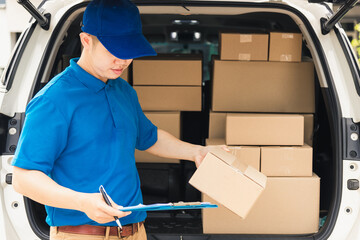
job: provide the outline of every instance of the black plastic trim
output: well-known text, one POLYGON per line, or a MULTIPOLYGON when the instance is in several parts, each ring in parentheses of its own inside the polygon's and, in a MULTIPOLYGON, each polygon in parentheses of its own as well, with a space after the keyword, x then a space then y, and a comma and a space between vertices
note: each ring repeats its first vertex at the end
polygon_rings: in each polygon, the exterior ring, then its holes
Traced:
POLYGON ((335 92, 333 84, 329 84, 328 88, 321 88, 325 103, 326 109, 330 109, 335 111, 327 111, 330 124, 330 131, 332 136, 331 138, 333 154, 334 154, 334 191, 332 199, 330 206, 328 217, 322 229, 315 235, 314 239, 319 240, 325 240, 330 236, 333 229, 336 223, 340 207, 341 200, 342 196, 343 169, 342 160, 342 150, 341 146, 342 142, 342 132, 341 115, 340 108, 336 92, 335 92))
POLYGON ((7 175, 6 173, 5 180, 6 184, 11 185, 12 183, 12 173, 8 173, 7 175))
POLYGON ((325 28, 325 24, 328 20, 329 19, 324 17, 320 19, 321 30, 323 35, 325 35, 329 33, 330 31, 331 30, 326 30, 325 28))
MULTIPOLYGON (((336 223, 341 200, 342 182, 342 154, 341 141, 342 137, 341 118, 340 114, 341 110, 337 94, 335 90, 333 78, 330 73, 330 69, 325 56, 324 50, 310 23, 304 15, 298 10, 286 5, 279 3, 248 3, 199 1, 189 2, 175 0, 170 2, 159 0, 137 0, 132 1, 139 6, 192 6, 231 7, 256 8, 263 8, 282 9, 291 12, 301 19, 314 42, 328 86, 322 89, 328 111, 332 135, 332 143, 334 154, 335 173, 334 195, 327 220, 323 228, 318 233, 307 236, 289 235, 285 236, 263 235, 195 235, 188 239, 235 239, 239 239, 284 240, 300 240, 324 240, 329 237, 336 223)), ((40 79, 47 65, 45 60, 49 56, 52 45, 57 37, 55 35, 61 28, 59 23, 50 40, 44 55, 43 60, 36 77, 37 82, 40 82, 40 79)), ((166 235, 170 238, 163 238, 161 234, 157 235, 152 234, 148 239, 179 239, 179 235, 166 235)), ((60 24, 64 21, 64 17, 60 20, 60 24)), ((86 6, 86 3, 81 3, 81 6, 86 6)), ((70 10, 64 16, 69 16, 70 10)), ((79 8, 79 4, 77 6, 72 8, 79 8)))
POLYGON ((25 113, 24 112, 22 113, 15 113, 14 117, 10 118, 8 122, 7 133, 5 148, 5 151, 1 154, 6 155, 14 155, 19 139, 21 132, 21 131, 25 117, 25 113), (14 128, 16 131, 17 132, 13 135, 11 135, 9 134, 9 130, 10 128, 14 128))
POLYGON ((6 150, 6 142, 8 130, 8 126, 10 117, 6 115, 0 113, 0 155, 4 155, 3 154, 6 150))
POLYGON ((23 54, 27 45, 36 26, 36 23, 34 23, 27 29, 26 29, 20 38, 20 42, 11 58, 10 62, 5 72, 3 85, 7 86, 5 87, 8 92, 11 88, 14 78, 16 72, 20 61, 23 54))
POLYGON ((47 13, 48 14, 43 14, 28 0, 17 0, 18 4, 20 4, 32 17, 36 19, 37 23, 45 30, 49 30, 51 14, 47 13))
POLYGON ((345 54, 345 56, 352 74, 355 87, 356 90, 358 95, 360 96, 360 70, 358 66, 357 59, 355 59, 354 55, 353 55, 351 47, 348 42, 346 35, 345 37, 335 26, 334 30, 337 37, 344 52, 346 52, 349 54, 345 54))
MULTIPOLYGON (((20 49, 20 47, 22 43, 19 43, 19 44, 16 48, 12 56, 8 65, 5 69, 4 74, 4 78, 2 79, 2 83, 4 86, 7 84, 9 77, 10 72, 11 74, 11 69, 13 68, 15 57, 18 53, 20 49)), ((20 42, 22 42, 24 39, 24 35, 27 34, 28 29, 25 29, 24 34, 22 34, 18 40, 20 42)))
MULTIPOLYGON (((44 9, 43 11, 42 6, 49 0, 42 0, 42 2, 38 5, 37 9, 42 13, 44 13, 44 9)), ((35 21, 33 16, 32 15, 29 21, 30 22, 35 21)))
POLYGON ((31 224, 35 222, 36 222, 35 214, 33 214, 33 211, 31 207, 31 202, 32 200, 24 196, 24 203, 27 217, 30 224, 30 226, 34 233, 42 240, 49 240, 49 236, 41 230, 37 224, 31 224))
MULTIPOLYGON (((328 34, 335 26, 345 15, 347 13, 355 6, 358 1, 359 0, 346 0, 343 5, 341 5, 339 9, 328 19, 325 19, 325 21, 321 21, 321 26, 323 36, 324 35, 328 34)), ((320 19, 323 20, 324 18, 320 19)))
POLYGON ((355 191, 359 189, 359 180, 357 179, 348 179, 347 186, 347 188, 352 191, 356 190, 355 191))
POLYGON ((343 148, 343 159, 356 161, 360 161, 360 142, 358 138, 360 133, 360 124, 355 123, 349 118, 343 118, 343 148), (351 138, 352 134, 356 136, 357 136, 356 140, 351 138))

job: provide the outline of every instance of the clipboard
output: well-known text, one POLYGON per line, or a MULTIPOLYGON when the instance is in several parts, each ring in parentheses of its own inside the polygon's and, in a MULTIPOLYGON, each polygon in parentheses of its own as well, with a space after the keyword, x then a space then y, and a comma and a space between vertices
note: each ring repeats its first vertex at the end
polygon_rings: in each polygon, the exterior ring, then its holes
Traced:
POLYGON ((178 202, 176 203, 161 203, 146 205, 140 204, 135 206, 121 207, 117 208, 121 211, 154 211, 173 210, 196 209, 209 208, 215 208, 219 207, 216 204, 212 204, 208 202, 178 202))

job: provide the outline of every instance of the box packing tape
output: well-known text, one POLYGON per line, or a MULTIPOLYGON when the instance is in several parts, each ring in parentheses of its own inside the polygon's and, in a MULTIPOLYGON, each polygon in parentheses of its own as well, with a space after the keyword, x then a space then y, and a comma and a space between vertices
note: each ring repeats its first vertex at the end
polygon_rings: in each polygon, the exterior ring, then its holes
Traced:
POLYGON ((252 42, 252 35, 248 35, 240 34, 240 43, 248 43, 252 42))
POLYGON ((293 39, 294 38, 294 34, 288 33, 284 33, 283 35, 282 33, 282 38, 285 39, 293 39))
POLYGON ((238 58, 238 60, 242 60, 249 61, 251 60, 251 54, 249 54, 239 53, 238 58))
POLYGON ((292 61, 292 55, 290 54, 282 54, 280 57, 280 61, 289 62, 287 61, 292 61))

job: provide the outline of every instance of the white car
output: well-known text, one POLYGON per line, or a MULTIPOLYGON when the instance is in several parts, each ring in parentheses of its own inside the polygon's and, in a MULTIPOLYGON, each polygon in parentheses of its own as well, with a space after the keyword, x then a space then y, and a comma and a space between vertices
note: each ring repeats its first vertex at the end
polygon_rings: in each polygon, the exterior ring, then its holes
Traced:
MULTIPOLYGON (((303 56, 312 58, 316 71, 316 103, 315 122, 313 134, 314 152, 313 169, 321 178, 320 212, 319 219, 323 220, 317 233, 302 235, 282 235, 202 234, 201 212, 182 212, 148 215, 147 230, 149 239, 277 239, 356 240, 360 239, 360 146, 359 141, 360 123, 360 70, 348 39, 344 31, 337 22, 341 17, 356 1, 344 2, 343 12, 337 15, 332 12, 331 3, 324 2, 312 3, 305 0, 217 0, 205 1, 139 0, 135 1, 142 15, 144 34, 158 52, 204 53, 204 87, 205 99, 210 80, 210 56, 217 53, 219 30, 268 32, 273 31, 301 32, 303 36, 303 56)), ((83 12, 89 1, 81 0, 44 0, 39 7, 38 20, 32 18, 27 29, 22 33, 0 81, 0 181, 0 240, 23 240, 48 239, 49 228, 44 221, 46 214, 43 206, 15 192, 11 184, 12 178, 12 168, 11 164, 21 130, 26 106, 32 97, 54 76, 67 66, 69 58, 80 55, 81 45, 78 36, 83 12)), ((178 165, 152 166, 139 165, 139 172, 144 184, 154 178, 162 179, 154 192, 160 192, 158 199, 166 201, 179 200, 199 200, 199 194, 186 183, 194 170, 193 166, 182 163, 178 165), (174 184, 183 186, 177 193, 173 188, 174 184)), ((207 114, 208 107, 205 100, 204 111, 200 113, 186 113, 197 119, 192 134, 185 134, 185 140, 201 143, 206 138, 207 114)), ((143 186, 143 192, 152 191, 151 186, 143 186)), ((298 216, 293 215, 294 225, 298 216)))

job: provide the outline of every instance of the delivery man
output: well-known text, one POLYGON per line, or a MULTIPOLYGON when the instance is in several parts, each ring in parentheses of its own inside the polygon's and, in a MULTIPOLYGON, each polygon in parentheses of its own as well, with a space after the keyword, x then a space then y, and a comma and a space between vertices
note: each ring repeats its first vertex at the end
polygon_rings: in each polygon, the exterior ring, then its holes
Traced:
POLYGON ((143 222, 146 217, 146 212, 123 212, 118 210, 118 206, 132 206, 142 203, 142 197, 139 178, 135 163, 134 154, 135 149, 143 150, 159 156, 194 161, 198 166, 212 147, 204 147, 183 142, 153 125, 143 114, 135 91, 130 85, 119 77, 134 59, 139 57, 157 55, 142 33, 141 21, 137 7, 128 0, 94 0, 88 6, 83 17, 83 31, 80 35, 83 50, 79 59, 71 59, 69 67, 50 81, 29 103, 26 110, 26 118, 13 163, 14 167, 13 184, 16 191, 46 206, 47 215, 46 221, 50 226, 50 240, 65 239, 147 239, 143 222), (100 185, 104 186, 112 200, 112 207, 106 204, 98 190, 100 185), (119 217, 123 228, 116 227, 114 216, 119 217))

